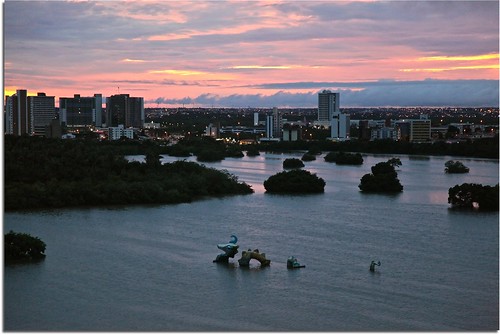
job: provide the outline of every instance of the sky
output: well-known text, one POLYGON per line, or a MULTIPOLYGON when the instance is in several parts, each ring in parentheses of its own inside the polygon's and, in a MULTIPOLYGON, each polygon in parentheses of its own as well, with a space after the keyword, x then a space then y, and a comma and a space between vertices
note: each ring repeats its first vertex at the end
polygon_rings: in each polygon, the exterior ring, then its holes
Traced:
POLYGON ((118 93, 144 98, 146 107, 317 107, 317 93, 325 89, 340 93, 340 107, 415 106, 499 106, 499 1, 491 1, 292 1, 181 1, 8 1, 3 2, 4 94, 11 95, 18 89, 27 89, 30 95, 42 92, 55 97, 57 106, 59 97, 90 96, 100 92, 105 98, 118 93))

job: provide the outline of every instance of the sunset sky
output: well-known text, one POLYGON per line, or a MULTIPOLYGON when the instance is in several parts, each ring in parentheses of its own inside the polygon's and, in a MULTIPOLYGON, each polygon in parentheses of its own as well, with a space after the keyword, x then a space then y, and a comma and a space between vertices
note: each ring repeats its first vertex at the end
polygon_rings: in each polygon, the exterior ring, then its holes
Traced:
POLYGON ((5 1, 3 8, 4 58, 4 89, 7 96, 19 89, 27 89, 30 95, 40 91, 57 98, 76 95, 89 96, 99 92, 106 97, 120 92, 145 98, 146 107, 184 106, 189 107, 317 107, 317 92, 326 88, 340 93, 341 107, 374 106, 499 106, 499 1, 397 1, 393 2, 287 1, 177 1, 5 1))

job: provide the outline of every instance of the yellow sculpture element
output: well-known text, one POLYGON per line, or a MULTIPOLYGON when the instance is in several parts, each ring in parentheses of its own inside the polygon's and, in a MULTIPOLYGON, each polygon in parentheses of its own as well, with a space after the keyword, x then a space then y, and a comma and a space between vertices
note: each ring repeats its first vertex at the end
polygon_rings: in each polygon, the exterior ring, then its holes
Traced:
POLYGON ((249 249, 247 250, 249 251, 242 251, 242 255, 240 259, 238 261, 240 266, 243 266, 248 267, 251 259, 254 259, 260 262, 262 267, 263 266, 269 266, 271 261, 271 260, 267 259, 265 253, 260 253, 258 249, 253 250, 249 249))

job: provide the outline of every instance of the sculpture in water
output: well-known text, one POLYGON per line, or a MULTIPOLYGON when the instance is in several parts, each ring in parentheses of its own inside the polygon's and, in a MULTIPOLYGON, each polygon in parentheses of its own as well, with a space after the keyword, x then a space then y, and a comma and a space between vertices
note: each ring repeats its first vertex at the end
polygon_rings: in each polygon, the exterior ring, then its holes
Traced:
POLYGON ((269 266, 271 261, 267 259, 265 253, 260 253, 258 249, 253 250, 249 249, 247 250, 249 251, 244 251, 242 252, 242 256, 238 261, 241 267, 249 267, 250 259, 254 259, 260 262, 262 267, 263 266, 269 266))
POLYGON ((379 260, 377 264, 375 261, 372 261, 370 265, 370 271, 373 272, 375 271, 375 266, 380 266, 381 264, 381 263, 379 260))
POLYGON ((217 255, 216 259, 212 262, 224 263, 228 263, 229 258, 234 258, 234 257, 238 252, 238 248, 240 247, 236 244, 238 240, 238 239, 235 235, 231 235, 231 239, 230 239, 229 243, 223 244, 219 244, 218 243, 217 248, 223 251, 224 251, 224 253, 217 255))
POLYGON ((294 256, 290 256, 287 260, 287 267, 288 269, 303 268, 306 266, 304 265, 300 265, 302 264, 298 263, 297 258, 294 256))

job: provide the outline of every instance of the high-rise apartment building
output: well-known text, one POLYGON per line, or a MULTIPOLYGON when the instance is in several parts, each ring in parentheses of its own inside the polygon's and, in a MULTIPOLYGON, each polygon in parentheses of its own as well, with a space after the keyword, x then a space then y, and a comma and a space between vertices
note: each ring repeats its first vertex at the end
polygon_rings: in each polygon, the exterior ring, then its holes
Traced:
POLYGON ((24 135, 37 135, 41 136, 45 135, 45 127, 49 125, 56 117, 54 100, 54 96, 48 96, 44 93, 38 93, 37 96, 27 96, 27 90, 22 89, 17 91, 13 96, 6 96, 4 109, 5 121, 5 133, 19 136, 24 135))
POLYGON ((318 94, 318 124, 329 125, 332 119, 333 115, 341 113, 339 107, 340 101, 340 93, 334 93, 328 90, 324 90, 318 94))
POLYGON ((330 138, 333 140, 344 141, 349 139, 350 135, 350 119, 349 115, 342 113, 338 112, 332 116, 331 123, 331 133, 330 138))
POLYGON ((269 139, 274 138, 274 118, 272 114, 267 114, 266 117, 266 137, 269 139))
POLYGON ((416 119, 410 120, 410 139, 409 137, 410 142, 427 142, 431 140, 431 121, 427 115, 420 115, 420 119, 416 119))
POLYGON ((82 97, 78 94, 75 94, 73 98, 67 98, 63 97, 59 99, 60 120, 69 127, 88 127, 93 125, 98 126, 102 126, 102 94, 96 94, 92 97, 82 97))
POLYGON ((16 91, 16 93, 11 96, 6 96, 4 111, 5 115, 5 133, 8 134, 19 135, 30 134, 31 126, 31 119, 29 113, 28 103, 27 96, 27 90, 22 89, 16 91))
POLYGON ((56 118, 55 107, 55 96, 48 96, 44 93, 38 93, 37 96, 28 96, 28 100, 29 112, 31 120, 30 125, 30 134, 37 136, 45 136, 46 127, 50 125, 52 121, 56 118))
POLYGON ((282 116, 277 107, 273 107, 273 137, 277 138, 281 138, 282 136, 283 121, 282 116))
POLYGON ((106 105, 106 116, 107 114, 106 122, 108 127, 115 127, 119 125, 124 125, 124 127, 134 127, 141 128, 143 127, 145 118, 144 113, 144 98, 140 97, 130 97, 129 94, 118 94, 107 98, 106 105))
POLYGON ((331 135, 329 139, 341 141, 349 139, 350 127, 350 119, 349 115, 340 112, 340 93, 334 93, 328 90, 324 90, 318 94, 318 124, 325 126, 330 126, 331 135))

